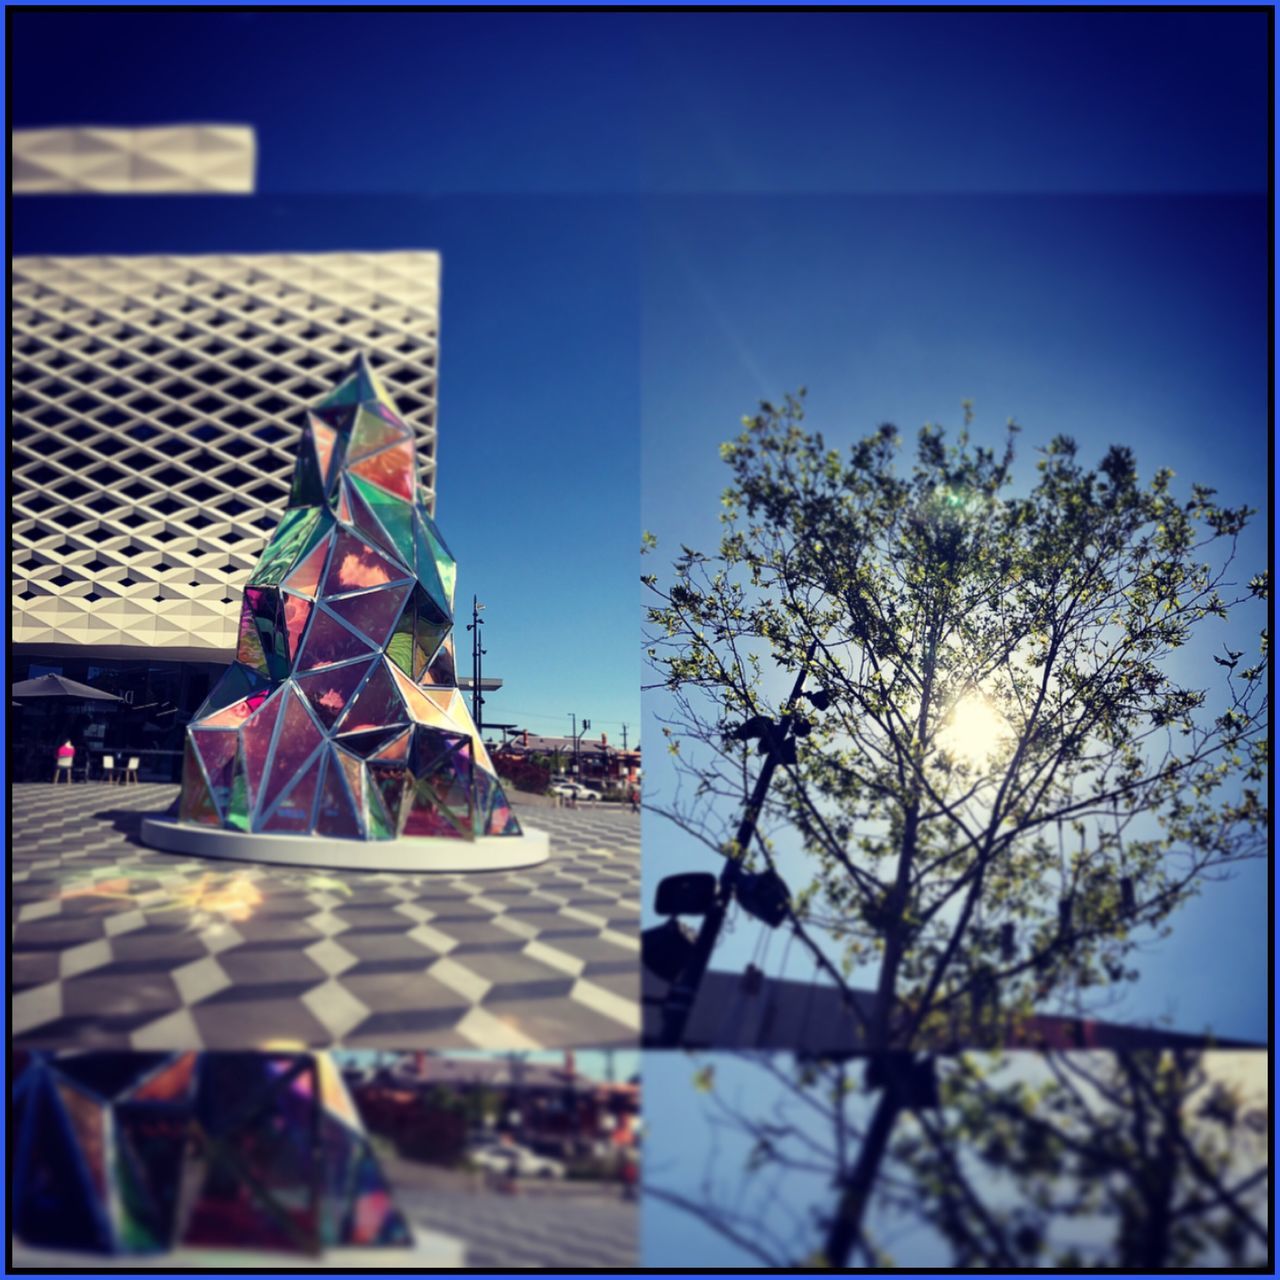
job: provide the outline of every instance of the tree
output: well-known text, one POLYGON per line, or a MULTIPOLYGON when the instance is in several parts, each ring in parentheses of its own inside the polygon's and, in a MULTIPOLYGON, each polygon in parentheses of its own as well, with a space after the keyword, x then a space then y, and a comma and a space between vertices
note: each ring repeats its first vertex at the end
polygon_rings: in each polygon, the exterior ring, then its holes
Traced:
MULTIPOLYGON (((999 452, 970 442, 971 411, 952 445, 939 428, 922 428, 909 475, 895 469, 899 431, 886 425, 842 454, 803 428, 803 392, 744 420, 744 432, 721 450, 733 478, 722 499, 724 532, 714 556, 683 548, 668 584, 651 574, 648 653, 668 697, 663 724, 682 784, 677 796, 654 807, 736 863, 775 865, 774 842, 763 832, 752 849, 725 839, 727 807, 749 796, 753 747, 789 743, 762 816, 799 835, 813 878, 791 896, 790 925, 863 1021, 866 1047, 885 1053, 1004 1036, 1037 1005, 1087 1007, 1127 978, 1138 941, 1168 928, 1171 914, 1205 884, 1267 849, 1267 632, 1254 659, 1227 647, 1189 672, 1187 662, 1221 625, 1237 644, 1240 610, 1268 597, 1267 575, 1236 583, 1235 547, 1253 511, 1223 506, 1200 484, 1179 500, 1167 469, 1141 485, 1132 452, 1116 445, 1090 470, 1069 437, 1057 436, 1042 450, 1030 492, 1014 494, 1014 424, 999 452), (869 1017, 852 998, 852 979, 868 979, 875 996, 869 1017)), ((888 1087, 846 1186, 827 1256, 847 1258, 902 1103, 888 1087)))
MULTIPOLYGON (((1178 1050, 1052 1053, 973 1053, 931 1060, 939 1075, 937 1103, 912 1109, 898 1126, 878 1174, 872 1219, 859 1236, 849 1262, 876 1268, 939 1262, 961 1269, 1110 1268, 1147 1273, 1173 1267, 1256 1266, 1267 1258, 1268 1132, 1266 1054, 1178 1050), (895 1239, 927 1252, 896 1258, 895 1239)), ((822 1202, 823 1185, 840 1185, 864 1146, 876 1109, 857 1068, 842 1062, 784 1061, 759 1054, 726 1073, 724 1059, 710 1059, 697 1069, 694 1083, 707 1096, 708 1124, 715 1135, 698 1192, 651 1183, 649 1193, 690 1213, 768 1267, 823 1264, 832 1221, 822 1202), (747 1153, 735 1178, 725 1175, 724 1150, 744 1146, 747 1153)))
POLYGON ((1037 1063, 1039 1079, 1001 1080, 992 1062, 963 1058, 944 1082, 944 1105, 938 1115, 920 1114, 915 1132, 894 1150, 917 1190, 911 1210, 946 1235, 959 1267, 1113 1267, 1135 1272, 1210 1265, 1255 1266, 1267 1258, 1268 1121, 1265 1053, 1210 1053, 1182 1050, 1047 1055, 1037 1063), (1252 1067, 1253 1098, 1231 1070, 1252 1067), (1064 1222, 1091 1220, 1091 1232, 1064 1232, 1064 1222))

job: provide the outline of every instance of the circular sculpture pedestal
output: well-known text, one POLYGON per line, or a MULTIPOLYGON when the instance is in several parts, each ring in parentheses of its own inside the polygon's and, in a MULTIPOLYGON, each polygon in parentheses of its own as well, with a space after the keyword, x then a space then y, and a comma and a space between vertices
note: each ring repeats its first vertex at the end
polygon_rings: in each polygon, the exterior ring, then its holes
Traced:
POLYGON ((540 864, 549 857, 550 841, 547 832, 525 827, 521 836, 484 836, 473 841, 435 837, 408 837, 385 841, 350 840, 320 835, 288 835, 245 832, 184 824, 167 817, 144 818, 141 830, 143 842, 152 848, 195 856, 280 865, 372 872, 439 872, 462 873, 519 869, 540 864))

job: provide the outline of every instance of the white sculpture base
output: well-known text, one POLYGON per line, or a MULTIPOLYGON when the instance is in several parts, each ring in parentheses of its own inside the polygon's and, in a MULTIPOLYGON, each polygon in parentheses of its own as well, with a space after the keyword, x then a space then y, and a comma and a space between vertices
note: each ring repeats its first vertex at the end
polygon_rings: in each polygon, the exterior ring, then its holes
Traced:
POLYGON ((193 856, 282 865, 373 872, 438 872, 465 873, 518 869, 538 865, 549 858, 550 840, 548 833, 523 826, 523 835, 482 837, 473 841, 436 837, 407 837, 386 841, 364 841, 325 836, 252 833, 181 823, 170 817, 144 818, 141 830, 143 842, 152 848, 193 856))

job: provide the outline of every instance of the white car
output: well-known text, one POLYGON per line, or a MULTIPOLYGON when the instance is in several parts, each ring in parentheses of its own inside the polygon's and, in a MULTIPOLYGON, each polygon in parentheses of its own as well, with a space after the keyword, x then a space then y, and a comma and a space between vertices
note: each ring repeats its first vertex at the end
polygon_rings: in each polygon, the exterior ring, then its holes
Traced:
POLYGON ((600 798, 600 793, 583 784, 572 782, 561 782, 552 785, 549 790, 552 795, 557 795, 567 799, 573 797, 580 802, 593 802, 600 798))
POLYGON ((540 1156, 527 1148, 518 1145, 494 1142, 473 1148, 467 1154, 472 1164, 499 1173, 525 1177, 535 1177, 547 1179, 559 1179, 565 1176, 564 1164, 551 1158, 540 1156))

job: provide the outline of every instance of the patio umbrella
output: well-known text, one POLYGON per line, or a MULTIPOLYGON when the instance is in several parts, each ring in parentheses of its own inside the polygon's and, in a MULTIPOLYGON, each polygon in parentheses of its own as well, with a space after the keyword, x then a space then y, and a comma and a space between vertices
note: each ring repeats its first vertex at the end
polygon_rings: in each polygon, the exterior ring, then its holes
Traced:
POLYGON ((11 697, 18 699, 62 698, 82 701, 99 700, 113 702, 123 701, 119 697, 59 675, 49 674, 23 681, 11 686, 11 697))

